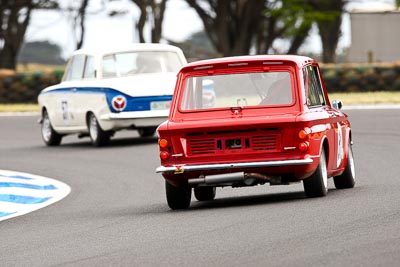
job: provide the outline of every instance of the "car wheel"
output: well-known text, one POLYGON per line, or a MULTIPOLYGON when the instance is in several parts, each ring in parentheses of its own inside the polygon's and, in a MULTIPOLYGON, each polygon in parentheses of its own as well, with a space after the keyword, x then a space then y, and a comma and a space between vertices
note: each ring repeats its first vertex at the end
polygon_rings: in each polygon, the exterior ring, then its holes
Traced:
POLYGON ((209 201, 214 199, 216 195, 216 187, 196 187, 195 189, 194 187, 194 192, 195 198, 199 201, 209 201))
POLYGON ((177 187, 173 185, 166 181, 165 184, 166 190, 166 194, 167 202, 169 207, 174 210, 179 209, 185 209, 189 208, 191 199, 191 188, 188 186, 181 186, 177 187))
POLYGON ((313 175, 310 176, 310 177, 303 180, 303 184, 306 196, 309 197, 321 197, 326 195, 328 190, 327 179, 328 181, 326 162, 326 158, 325 154, 324 149, 322 149, 318 166, 316 170, 313 175))
POLYGON ((355 167, 353 155, 352 146, 353 145, 349 144, 347 160, 347 164, 345 169, 343 173, 339 176, 334 177, 334 183, 336 188, 338 189, 353 188, 355 184, 355 175, 356 177, 355 171, 355 167))
POLYGON ((156 130, 156 128, 152 128, 154 127, 150 128, 144 128, 138 129, 138 134, 139 132, 140 137, 149 137, 153 136, 156 130))
POLYGON ((108 144, 110 140, 111 135, 110 132, 104 131, 99 124, 96 117, 93 113, 90 113, 88 117, 88 128, 90 137, 93 145, 98 146, 102 146, 108 144))
POLYGON ((41 133, 43 141, 44 141, 47 146, 56 146, 60 145, 62 139, 62 135, 58 134, 53 128, 47 111, 45 110, 44 109, 43 114, 41 128, 41 133))

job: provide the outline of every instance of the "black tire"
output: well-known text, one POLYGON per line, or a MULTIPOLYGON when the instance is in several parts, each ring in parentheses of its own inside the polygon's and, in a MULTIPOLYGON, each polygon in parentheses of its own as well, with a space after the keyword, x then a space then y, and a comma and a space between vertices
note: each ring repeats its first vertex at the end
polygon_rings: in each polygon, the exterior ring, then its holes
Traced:
POLYGON ((41 135, 44 142, 47 146, 56 146, 60 145, 62 139, 62 135, 59 134, 53 129, 47 110, 44 110, 42 116, 41 131, 41 135))
POLYGON ((191 199, 191 195, 192 189, 188 186, 183 186, 177 187, 171 184, 167 181, 165 182, 166 194, 167 202, 169 207, 174 210, 181 209, 185 209, 189 208, 191 199))
POLYGON ((327 183, 328 178, 327 175, 326 158, 325 154, 324 149, 322 149, 318 166, 315 172, 310 177, 303 180, 303 186, 307 197, 322 197, 327 195, 328 188, 327 183))
POLYGON ((111 133, 103 130, 99 124, 96 117, 92 112, 88 116, 87 123, 90 137, 93 145, 96 146, 103 146, 109 143, 111 135, 111 133))
POLYGON ((194 187, 194 192, 195 198, 199 201, 209 201, 214 200, 214 199, 216 195, 216 187, 196 187, 195 189, 194 187))
POLYGON ((353 155, 352 146, 353 145, 349 144, 348 151, 347 162, 346 167, 343 173, 340 175, 333 178, 335 186, 338 189, 353 188, 355 185, 355 177, 356 177, 354 160, 353 155))
POLYGON ((140 136, 141 137, 152 137, 154 134, 156 130, 156 128, 152 127, 148 128, 142 128, 138 129, 138 133, 140 136))

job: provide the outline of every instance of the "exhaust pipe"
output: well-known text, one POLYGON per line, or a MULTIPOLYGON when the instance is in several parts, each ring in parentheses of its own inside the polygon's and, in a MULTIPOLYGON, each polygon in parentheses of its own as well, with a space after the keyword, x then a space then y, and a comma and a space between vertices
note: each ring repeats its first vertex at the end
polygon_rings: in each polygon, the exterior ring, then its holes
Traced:
POLYGON ((281 178, 277 176, 269 176, 259 173, 249 173, 240 172, 236 173, 220 174, 218 175, 204 176, 197 178, 188 180, 189 185, 196 185, 203 184, 210 185, 225 184, 229 184, 237 182, 242 182, 246 185, 254 185, 257 181, 265 183, 265 182, 269 182, 272 184, 278 184, 281 182, 281 178))
POLYGON ((245 177, 247 177, 246 181, 245 179, 245 184, 248 179, 254 179, 258 181, 267 182, 269 182, 271 186, 272 185, 277 185, 282 184, 282 180, 281 176, 270 176, 260 173, 245 173, 245 177))
POLYGON ((215 184, 230 183, 244 181, 245 177, 243 172, 239 172, 241 173, 233 173, 216 175, 206 176, 201 177, 193 179, 189 179, 188 182, 190 185, 207 184, 211 184, 209 185, 215 184))

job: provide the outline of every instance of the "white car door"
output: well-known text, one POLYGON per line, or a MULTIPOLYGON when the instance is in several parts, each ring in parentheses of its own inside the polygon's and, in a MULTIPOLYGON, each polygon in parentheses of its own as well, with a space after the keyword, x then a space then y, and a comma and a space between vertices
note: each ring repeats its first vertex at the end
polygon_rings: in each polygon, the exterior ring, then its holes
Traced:
POLYGON ((78 98, 77 99, 77 95, 82 91, 82 83, 86 59, 86 55, 81 54, 77 54, 72 57, 69 65, 68 72, 63 83, 63 87, 65 92, 61 94, 59 98, 60 104, 61 115, 64 126, 69 127, 79 127, 80 120, 78 116, 77 109, 81 104, 76 102, 78 98))
POLYGON ((55 98, 54 104, 56 105, 54 111, 55 109, 55 114, 57 123, 59 127, 65 127, 74 126, 74 117, 72 113, 73 108, 72 93, 73 90, 70 82, 66 82, 61 84, 64 88, 61 88, 59 93, 55 94, 55 98))
POLYGON ((83 129, 86 128, 87 123, 86 120, 86 115, 88 111, 92 111, 93 109, 92 99, 94 98, 96 90, 96 77, 94 57, 89 55, 86 55, 82 62, 83 66, 83 72, 80 80, 75 81, 75 85, 72 89, 72 94, 70 100, 72 105, 71 114, 73 118, 75 126, 83 129))

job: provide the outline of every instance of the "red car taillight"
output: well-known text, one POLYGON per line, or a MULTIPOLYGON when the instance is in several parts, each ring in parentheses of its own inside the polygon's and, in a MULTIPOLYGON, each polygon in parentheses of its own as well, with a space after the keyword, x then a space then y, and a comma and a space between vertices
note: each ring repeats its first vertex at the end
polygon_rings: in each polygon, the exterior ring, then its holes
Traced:
POLYGON ((169 150, 168 147, 168 141, 165 139, 160 139, 158 143, 159 143, 160 153, 160 159, 163 160, 167 160, 170 156, 169 150))
POLYGON ((303 152, 306 152, 307 151, 309 147, 309 143, 306 141, 307 142, 303 142, 298 145, 299 150, 303 152))
POLYGON ((298 134, 298 138, 302 140, 303 141, 299 143, 298 148, 301 152, 306 152, 308 150, 309 146, 309 141, 308 143, 309 136, 311 132, 311 129, 307 127, 305 127, 305 128, 299 131, 298 134))
POLYGON ((168 144, 168 141, 165 139, 160 139, 159 141, 159 145, 161 149, 166 148, 167 148, 168 144))
POLYGON ((169 157, 169 153, 166 151, 161 151, 160 154, 160 159, 163 160, 167 160, 169 157))
POLYGON ((307 127, 299 131, 298 136, 300 139, 305 140, 303 139, 308 139, 310 132, 311 134, 311 129, 307 127))

